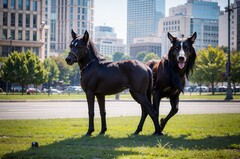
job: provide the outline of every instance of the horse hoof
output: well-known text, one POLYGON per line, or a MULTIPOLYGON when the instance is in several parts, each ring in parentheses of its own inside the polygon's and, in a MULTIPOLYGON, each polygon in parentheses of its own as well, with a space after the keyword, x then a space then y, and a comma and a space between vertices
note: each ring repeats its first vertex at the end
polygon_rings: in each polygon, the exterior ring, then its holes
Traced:
POLYGON ((155 132, 151 135, 158 136, 162 136, 165 135, 161 132, 155 132))
POLYGON ((91 133, 86 133, 85 136, 91 136, 91 133))
POLYGON ((141 131, 142 130, 137 130, 132 134, 134 135, 138 135, 141 131))

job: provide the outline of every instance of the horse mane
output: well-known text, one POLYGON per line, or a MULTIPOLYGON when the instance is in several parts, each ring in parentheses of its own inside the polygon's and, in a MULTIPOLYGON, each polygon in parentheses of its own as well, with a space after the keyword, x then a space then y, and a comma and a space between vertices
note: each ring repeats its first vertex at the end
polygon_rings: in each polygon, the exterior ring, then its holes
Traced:
POLYGON ((94 56, 97 60, 101 62, 105 62, 107 60, 103 57, 104 56, 100 54, 97 49, 94 43, 90 38, 88 42, 89 48, 94 55, 94 56))

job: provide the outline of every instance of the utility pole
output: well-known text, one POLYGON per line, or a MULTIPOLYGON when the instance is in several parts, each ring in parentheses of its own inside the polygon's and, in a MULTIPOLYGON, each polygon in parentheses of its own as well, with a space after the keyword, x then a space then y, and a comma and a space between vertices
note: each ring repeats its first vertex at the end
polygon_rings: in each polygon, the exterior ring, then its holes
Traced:
POLYGON ((227 87, 226 96, 225 100, 229 100, 233 99, 232 94, 231 84, 230 77, 230 64, 231 66, 230 59, 230 17, 231 13, 233 10, 234 9, 230 9, 230 0, 228 0, 228 5, 227 9, 228 15, 228 53, 227 68, 227 87))

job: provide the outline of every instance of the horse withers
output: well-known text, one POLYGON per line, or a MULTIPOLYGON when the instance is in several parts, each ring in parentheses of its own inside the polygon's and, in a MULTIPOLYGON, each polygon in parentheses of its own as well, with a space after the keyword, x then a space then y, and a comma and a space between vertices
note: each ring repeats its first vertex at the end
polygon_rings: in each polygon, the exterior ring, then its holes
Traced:
MULTIPOLYGON (((99 105, 101 118, 101 126, 102 126, 100 134, 104 134, 107 129, 106 121, 105 100, 105 96, 118 93, 128 88, 132 96, 141 106, 142 112, 142 116, 149 114, 154 123, 155 129, 154 134, 160 134, 160 126, 158 121, 157 114, 151 104, 151 100, 152 74, 151 69, 142 63, 135 60, 128 60, 116 62, 109 62, 102 58, 99 54, 93 42, 90 40, 88 32, 86 30, 83 37, 78 37, 76 33, 72 29, 72 37, 73 39, 70 44, 70 51, 68 56, 66 59, 67 64, 71 65, 75 63, 78 63, 81 73, 81 85, 83 89, 86 94, 88 104, 89 118, 89 127, 86 135, 91 135, 92 132, 94 132, 94 101, 96 96, 99 105)), ((137 134, 142 131, 143 119, 141 118, 140 122, 135 134, 137 134)))

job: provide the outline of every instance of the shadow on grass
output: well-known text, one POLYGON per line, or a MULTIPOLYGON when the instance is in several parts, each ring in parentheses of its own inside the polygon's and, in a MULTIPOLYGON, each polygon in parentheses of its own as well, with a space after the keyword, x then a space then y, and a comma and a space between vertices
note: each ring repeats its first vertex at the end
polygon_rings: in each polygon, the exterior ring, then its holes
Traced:
MULTIPOLYGON (((17 152, 8 153, 3 156, 3 159, 27 158, 46 158, 44 159, 53 158, 72 158, 116 158, 120 156, 129 155, 137 155, 142 156, 141 152, 135 150, 139 147, 152 148, 160 149, 157 152, 161 153, 162 148, 167 148, 173 150, 211 150, 217 150, 235 148, 230 146, 234 144, 240 145, 240 134, 235 136, 224 136, 220 137, 212 136, 202 139, 187 139, 187 136, 181 136, 177 138, 172 138, 174 137, 166 135, 164 136, 146 136, 142 135, 134 136, 129 136, 125 138, 114 138, 107 135, 100 135, 95 137, 91 137, 83 136, 79 138, 71 138, 53 143, 48 145, 41 146, 40 142, 40 147, 36 148, 29 148, 28 150, 17 152)), ((239 145, 237 149, 239 150, 239 145)))

